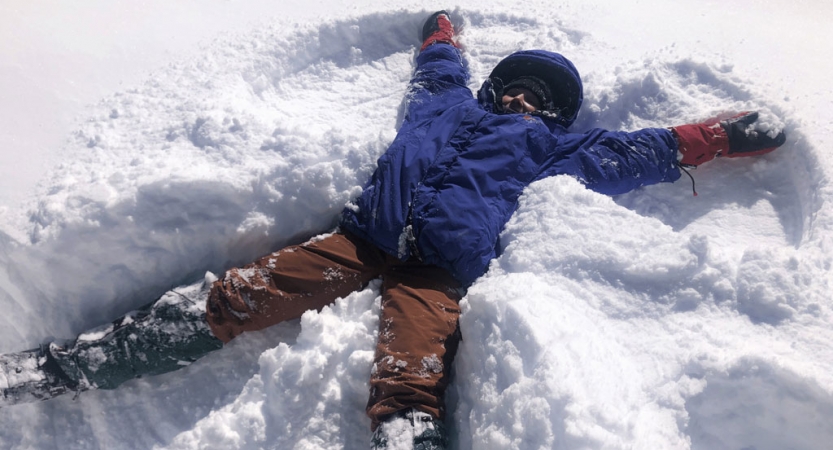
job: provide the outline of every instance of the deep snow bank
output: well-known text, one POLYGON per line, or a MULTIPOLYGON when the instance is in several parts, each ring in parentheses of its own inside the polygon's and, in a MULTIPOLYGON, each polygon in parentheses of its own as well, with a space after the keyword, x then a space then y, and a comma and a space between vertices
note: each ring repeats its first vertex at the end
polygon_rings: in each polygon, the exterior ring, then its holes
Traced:
POLYGON ((216 271, 248 261, 291 240, 330 228, 345 202, 355 196, 396 129, 396 112, 404 94, 414 50, 411 32, 421 17, 400 12, 316 25, 295 25, 291 33, 268 30, 253 33, 244 39, 221 41, 193 61, 162 69, 142 86, 102 101, 85 125, 75 133, 64 160, 47 181, 47 190, 32 215, 31 246, 11 258, 23 261, 30 253, 31 277, 22 283, 46 290, 39 300, 58 314, 42 314, 37 329, 4 342, 5 351, 41 338, 47 329, 67 336, 148 301, 168 288, 198 277, 206 270, 216 271), (49 273, 50 283, 38 284, 34 278, 49 273))
MULTIPOLYGON (((725 65, 664 49, 629 61, 612 58, 610 47, 590 30, 570 29, 562 21, 578 22, 579 6, 554 11, 540 5, 515 16, 480 6, 460 11, 474 89, 502 56, 521 48, 544 47, 574 57, 589 89, 577 128, 627 129, 683 123, 728 110, 760 109, 768 121, 785 127, 791 138, 783 151, 753 160, 720 161, 695 171, 700 197, 692 198, 689 181, 644 189, 612 199, 589 192, 571 179, 546 179, 531 187, 503 237, 505 252, 464 300, 463 342, 449 399, 454 443, 460 448, 819 448, 833 433, 825 419, 832 410, 830 287, 833 245, 829 157, 812 146, 811 128, 789 118, 789 108, 725 65)), ((31 245, 0 245, 0 303, 10 313, 0 318, 1 351, 16 350, 48 335, 69 336, 158 296, 164 289, 260 255, 287 242, 328 229, 344 203, 355 194, 394 134, 424 12, 394 11, 313 23, 283 25, 215 43, 192 61, 161 69, 143 85, 102 101, 74 137, 61 167, 50 175, 32 218, 31 245)), ((378 309, 376 285, 299 321, 249 335, 177 373, 131 382, 120 389, 0 411, 0 445, 14 448, 153 448, 361 448, 369 437, 368 420, 363 415, 378 309)))

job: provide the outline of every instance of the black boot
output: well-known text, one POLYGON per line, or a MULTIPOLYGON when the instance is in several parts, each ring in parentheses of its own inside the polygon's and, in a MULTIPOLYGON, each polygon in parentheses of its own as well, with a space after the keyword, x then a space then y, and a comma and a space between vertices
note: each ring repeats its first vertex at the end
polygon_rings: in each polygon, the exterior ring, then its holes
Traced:
POLYGON ((78 384, 69 378, 60 368, 45 346, 40 348, 13 354, 0 355, 0 408, 20 403, 26 403, 49 399, 67 392, 81 390, 78 384))
POLYGON ((421 37, 421 39, 423 42, 429 38, 432 35, 441 29, 440 25, 438 22, 438 16, 443 15, 450 19, 450 15, 444 10, 442 10, 434 13, 427 19, 423 26, 421 37))
POLYGON ((402 449, 425 450, 444 450, 448 447, 446 430, 443 422, 426 413, 411 409, 394 414, 382 422, 373 434, 371 440, 371 450, 398 450, 402 449))

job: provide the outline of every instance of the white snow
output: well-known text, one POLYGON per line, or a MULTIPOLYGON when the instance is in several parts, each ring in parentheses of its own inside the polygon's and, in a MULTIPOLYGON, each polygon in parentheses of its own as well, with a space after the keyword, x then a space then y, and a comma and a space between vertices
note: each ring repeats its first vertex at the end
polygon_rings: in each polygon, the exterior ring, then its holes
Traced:
MULTIPOLYGON (((502 237, 503 253, 463 299, 462 340, 447 400, 453 449, 825 449, 833 442, 833 217, 831 177, 833 37, 827 24, 833 5, 769 0, 753 4, 696 0, 475 2, 460 0, 454 10, 475 90, 498 60, 517 49, 543 48, 563 53, 577 65, 586 86, 585 103, 574 128, 632 129, 686 123, 733 111, 759 110, 764 124, 787 131, 788 143, 776 153, 753 159, 721 159, 693 171, 699 196, 693 198, 689 178, 611 198, 592 193, 570 178, 550 178, 531 185, 502 237)), ((392 1, 286 1, 152 1, 120 9, 95 1, 72 7, 50 0, 0 7, 0 306, 0 353, 32 348, 48 337, 70 338, 161 296, 167 289, 199 280, 331 229, 340 209, 357 194, 396 131, 423 19, 447 5, 431 1, 415 7, 392 1)), ((378 324, 378 282, 298 321, 236 338, 229 346, 173 373, 132 381, 113 391, 99 391, 0 410, 0 448, 341 449, 367 448, 371 431, 364 412, 378 324)))

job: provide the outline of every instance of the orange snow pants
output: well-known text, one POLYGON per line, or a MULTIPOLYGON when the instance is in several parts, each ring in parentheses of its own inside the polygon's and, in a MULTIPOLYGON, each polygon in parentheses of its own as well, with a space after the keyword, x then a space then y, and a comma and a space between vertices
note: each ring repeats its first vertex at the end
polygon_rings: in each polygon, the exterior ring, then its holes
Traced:
POLYGON ((461 285, 445 270, 413 260, 403 262, 383 252, 371 244, 353 235, 339 232, 270 254, 242 268, 230 270, 212 286, 207 305, 207 320, 214 335, 226 343, 244 331, 258 330, 288 320, 298 318, 307 310, 319 310, 334 301, 364 287, 373 279, 382 277, 382 298, 379 335, 370 382, 370 397, 366 408, 374 430, 386 416, 405 409, 414 408, 441 419, 445 416, 443 396, 449 381, 451 364, 456 352, 460 338, 458 325, 461 285))

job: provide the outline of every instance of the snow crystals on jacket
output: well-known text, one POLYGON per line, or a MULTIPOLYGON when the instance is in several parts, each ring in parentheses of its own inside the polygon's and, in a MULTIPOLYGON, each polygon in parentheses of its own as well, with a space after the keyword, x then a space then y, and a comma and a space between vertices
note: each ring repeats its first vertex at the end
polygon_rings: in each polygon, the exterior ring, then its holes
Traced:
MULTIPOLYGON (((545 177, 563 174, 575 177, 591 189, 604 194, 620 194, 645 185, 674 181, 681 176, 676 165, 677 144, 670 131, 658 127, 631 132, 617 132, 595 129, 580 133, 569 133, 567 129, 575 119, 578 109, 569 117, 550 118, 535 115, 497 113, 490 81, 485 82, 476 100, 467 86, 468 73, 459 50, 450 45, 434 44, 418 54, 415 74, 410 83, 407 114, 395 140, 379 159, 377 168, 360 196, 343 210, 341 226, 403 260, 414 257, 449 270, 463 284, 468 285, 485 272, 490 261, 497 255, 499 234, 517 207, 518 199, 528 184, 545 177)), ((537 50, 521 52, 512 56, 543 62, 578 82, 578 102, 581 103, 581 80, 573 65, 559 54, 537 50)))

